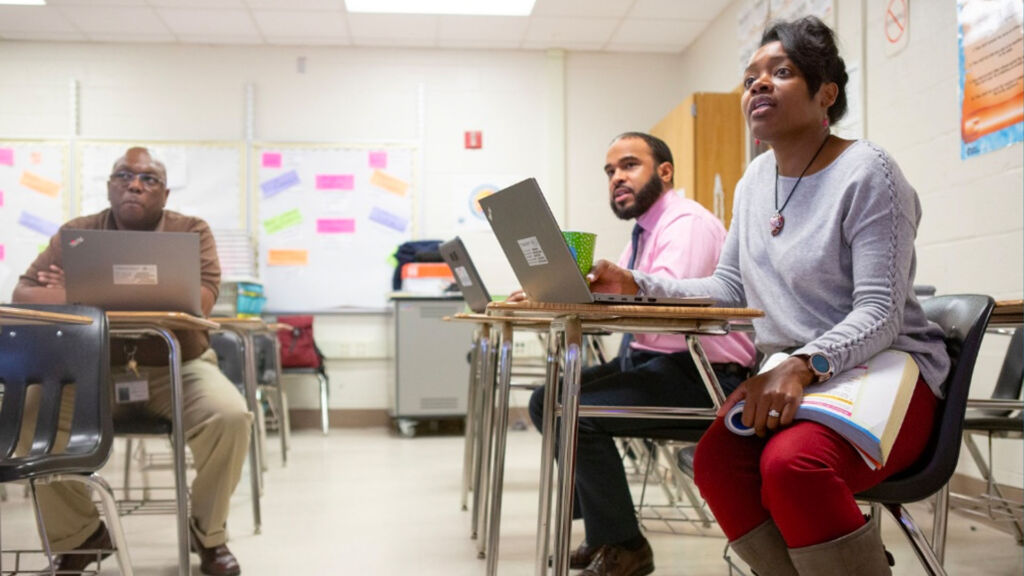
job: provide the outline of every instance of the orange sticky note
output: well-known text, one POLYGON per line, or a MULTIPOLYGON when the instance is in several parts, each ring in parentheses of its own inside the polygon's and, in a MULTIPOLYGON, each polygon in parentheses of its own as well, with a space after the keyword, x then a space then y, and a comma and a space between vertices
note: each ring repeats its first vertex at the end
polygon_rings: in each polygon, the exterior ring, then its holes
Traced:
POLYGON ((19 182, 21 185, 48 196, 56 198, 58 196, 61 186, 59 183, 51 181, 47 179, 28 171, 24 171, 19 182))
POLYGON ((272 249, 268 251, 267 262, 269 266, 304 266, 308 265, 308 250, 280 249, 272 249))
POLYGON ((400 196, 404 196, 408 190, 409 184, 406 182, 394 176, 388 174, 380 170, 374 170, 369 180, 372 185, 383 189, 400 196))

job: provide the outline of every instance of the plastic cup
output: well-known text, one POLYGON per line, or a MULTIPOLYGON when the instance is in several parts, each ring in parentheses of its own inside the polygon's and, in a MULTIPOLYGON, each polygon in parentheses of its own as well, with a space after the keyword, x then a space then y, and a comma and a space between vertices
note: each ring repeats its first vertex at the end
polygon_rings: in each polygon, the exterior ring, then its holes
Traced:
POLYGON ((592 267, 594 260, 594 250, 596 242, 596 234, 588 232, 576 231, 563 231, 563 236, 573 256, 582 275, 585 277, 592 267))

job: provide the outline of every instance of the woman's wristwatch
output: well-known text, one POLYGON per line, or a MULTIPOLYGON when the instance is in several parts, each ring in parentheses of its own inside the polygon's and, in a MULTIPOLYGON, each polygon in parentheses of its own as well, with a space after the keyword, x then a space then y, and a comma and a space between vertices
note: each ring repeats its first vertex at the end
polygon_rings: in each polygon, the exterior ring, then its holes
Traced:
POLYGON ((815 383, 820 383, 829 380, 833 375, 833 369, 831 363, 827 357, 820 353, 815 353, 806 357, 806 363, 808 368, 815 377, 815 383))

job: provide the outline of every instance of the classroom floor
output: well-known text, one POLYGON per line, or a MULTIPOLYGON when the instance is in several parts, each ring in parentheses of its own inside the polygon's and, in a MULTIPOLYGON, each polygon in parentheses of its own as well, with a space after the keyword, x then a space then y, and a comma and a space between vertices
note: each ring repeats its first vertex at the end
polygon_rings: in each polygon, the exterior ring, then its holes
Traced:
MULTIPOLYGON (((409 439, 399 438, 383 428, 358 430, 333 430, 327 438, 312 430, 293 433, 288 467, 282 467, 277 437, 269 438, 262 534, 254 535, 247 471, 232 500, 230 547, 239 559, 244 575, 338 574, 444 576, 484 576, 486 562, 477 558, 476 543, 469 538, 470 513, 459 509, 463 439, 457 436, 426 436, 409 439)), ((503 575, 532 575, 537 498, 539 435, 531 431, 513 431, 509 439, 499 571, 503 575)), ((946 563, 948 573, 1018 576, 1024 572, 1022 552, 1010 536, 951 514, 946 563)), ((690 535, 649 532, 658 574, 725 575, 730 573, 722 558, 725 541, 715 530, 686 529, 690 535)), ((123 519, 135 572, 139 576, 176 576, 175 520, 170 516, 131 516, 123 519)), ((0 506, 0 537, 4 549, 38 547, 30 503, 18 486, 11 486, 7 501, 0 506)), ((883 522, 886 544, 898 559, 893 573, 898 576, 924 573, 889 516, 883 522)), ((113 483, 120 482, 121 456, 118 452, 103 473, 113 483)), ((931 527, 926 505, 915 505, 911 511, 920 524, 931 527)), ((103 562, 102 575, 119 574, 113 558, 103 562)), ((581 524, 574 525, 574 542, 580 539, 581 524)), ((10 570, 10 557, 4 556, 2 570, 10 570)), ((198 574, 198 558, 193 554, 193 574, 198 574)))

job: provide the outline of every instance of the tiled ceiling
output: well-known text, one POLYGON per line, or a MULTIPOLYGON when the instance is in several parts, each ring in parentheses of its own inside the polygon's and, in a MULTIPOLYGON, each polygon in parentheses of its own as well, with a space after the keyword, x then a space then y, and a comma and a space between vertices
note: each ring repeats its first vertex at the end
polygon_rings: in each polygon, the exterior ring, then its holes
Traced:
POLYGON ((623 52, 681 53, 732 0, 537 0, 532 15, 523 17, 348 14, 343 0, 47 0, 47 6, 0 6, 0 39, 87 42, 145 42, 195 44, 237 44, 514 49, 554 49, 623 52))

